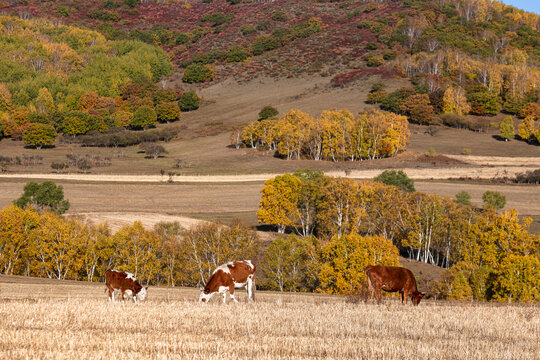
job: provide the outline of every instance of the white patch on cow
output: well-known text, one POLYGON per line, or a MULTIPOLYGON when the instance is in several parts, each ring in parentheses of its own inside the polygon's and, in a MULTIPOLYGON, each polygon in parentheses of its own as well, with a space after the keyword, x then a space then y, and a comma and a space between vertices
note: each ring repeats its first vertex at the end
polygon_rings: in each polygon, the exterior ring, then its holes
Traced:
POLYGON ((245 284, 247 283, 240 283, 234 282, 234 287, 237 288, 241 288, 247 285, 245 284))
POLYGON ((245 260, 244 262, 248 264, 251 268, 252 269, 254 269, 254 265, 252 264, 251 260, 245 260))
POLYGON ((228 265, 233 263, 226 263, 228 264, 224 264, 216 268, 213 273, 214 274, 221 270, 222 271, 225 273, 230 274, 230 270, 228 265))
POLYGON ((199 302, 209 302, 209 301, 213 296, 215 293, 215 292, 207 294, 204 293, 202 289, 201 290, 200 296, 199 298, 199 302))
POLYGON ((224 293, 229 290, 229 287, 225 286, 219 286, 219 288, 218 292, 220 293, 224 293))
POLYGON ((134 275, 134 274, 127 272, 126 273, 126 279, 130 279, 134 281, 136 281, 136 279, 134 275))
POLYGON ((141 302, 145 300, 147 296, 147 291, 145 287, 143 287, 136 296, 137 300, 141 301, 141 302))

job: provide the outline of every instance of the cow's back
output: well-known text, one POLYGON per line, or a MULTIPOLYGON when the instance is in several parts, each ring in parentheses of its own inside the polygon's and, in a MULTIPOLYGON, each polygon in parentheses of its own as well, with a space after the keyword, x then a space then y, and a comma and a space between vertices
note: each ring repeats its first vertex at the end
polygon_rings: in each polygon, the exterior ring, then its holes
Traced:
POLYGON ((133 275, 125 272, 108 269, 106 272, 106 286, 114 289, 123 290, 121 291, 130 290, 134 294, 139 293, 143 287, 140 285, 133 275))
POLYGON ((205 286, 205 290, 210 292, 219 291, 219 287, 228 287, 233 286, 236 284, 242 284, 247 282, 249 276, 253 277, 253 275, 256 269, 254 264, 250 261, 236 261, 224 264, 218 267, 213 273, 205 286))
POLYGON ((246 283, 249 276, 254 274, 256 269, 254 264, 251 263, 251 261, 237 261, 239 262, 234 262, 232 267, 229 266, 230 271, 234 282, 239 283, 246 283))
POLYGON ((403 267, 387 266, 367 266, 365 270, 366 273, 372 282, 376 282, 380 284, 382 289, 383 290, 391 292, 398 291, 405 289, 412 291, 417 291, 416 282, 414 276, 411 271, 403 267))
POLYGON ((106 286, 111 287, 117 287, 119 280, 119 273, 110 269, 109 268, 106 272, 105 280, 106 286))

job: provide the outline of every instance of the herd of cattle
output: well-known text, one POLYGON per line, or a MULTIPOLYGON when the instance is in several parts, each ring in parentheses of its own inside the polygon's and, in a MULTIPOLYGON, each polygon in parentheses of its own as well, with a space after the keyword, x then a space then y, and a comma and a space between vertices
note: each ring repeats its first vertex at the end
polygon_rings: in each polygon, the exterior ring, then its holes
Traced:
MULTIPOLYGON (((256 268, 250 259, 226 263, 216 268, 200 293, 199 302, 208 302, 217 292, 223 296, 223 303, 226 303, 226 295, 228 291, 233 302, 238 302, 234 295, 234 289, 246 287, 249 301, 254 301, 254 276, 256 268)), ((406 303, 410 295, 413 305, 418 305, 425 294, 418 291, 415 277, 410 270, 401 267, 387 266, 367 266, 364 270, 367 280, 367 303, 373 295, 379 304, 381 300, 381 290, 388 292, 400 292, 402 303, 406 303)), ((146 300, 148 287, 141 286, 133 274, 127 272, 114 270, 106 270, 106 285, 109 296, 109 301, 115 301, 115 291, 120 292, 122 301, 128 296, 135 302, 146 300)))

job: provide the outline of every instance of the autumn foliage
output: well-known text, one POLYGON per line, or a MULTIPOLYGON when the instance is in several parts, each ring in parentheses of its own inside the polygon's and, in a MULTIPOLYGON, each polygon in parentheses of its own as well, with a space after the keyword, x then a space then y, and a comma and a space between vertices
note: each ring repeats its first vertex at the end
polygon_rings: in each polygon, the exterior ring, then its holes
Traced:
POLYGON ((3 274, 45 277, 57 279, 72 279, 102 282, 106 269, 114 268, 131 272, 145 284, 158 284, 194 286, 203 283, 218 264, 240 258, 252 258, 259 242, 255 233, 244 225, 238 222, 227 227, 217 224, 204 225, 188 230, 183 229, 176 223, 159 223, 154 230, 145 229, 140 222, 125 226, 113 234, 106 225, 91 225, 72 218, 67 219, 51 212, 38 213, 31 207, 23 209, 13 205, 0 210, 0 270, 3 274))
MULTIPOLYGON (((299 172, 295 174, 287 174, 268 180, 261 191, 262 197, 258 214, 259 222, 277 225, 281 231, 289 230, 303 236, 315 236, 319 240, 314 243, 321 259, 318 267, 316 280, 310 279, 308 283, 319 283, 312 289, 333 293, 346 293, 358 291, 363 279, 360 269, 367 264, 396 264, 398 252, 403 256, 440 266, 449 269, 447 277, 440 283, 434 284, 432 291, 436 296, 460 299, 511 301, 540 301, 540 293, 527 290, 538 286, 540 237, 526 231, 532 219, 520 219, 514 209, 498 214, 490 208, 482 209, 460 204, 448 198, 416 192, 404 192, 395 187, 376 182, 326 177, 319 173, 299 172), (518 281, 520 285, 510 286, 511 281, 518 281)), ((302 266, 315 266, 306 261, 302 266)), ((310 258, 306 252, 304 259, 310 258)))
POLYGON ((291 110, 280 119, 266 119, 254 122, 244 128, 241 135, 244 145, 249 147, 275 150, 278 155, 287 159, 296 159, 305 158, 317 160, 328 160, 335 161, 373 159, 393 156, 405 149, 410 134, 406 117, 391 113, 376 111, 361 113, 355 118, 348 110, 324 110, 318 120, 310 115, 299 110, 291 110))
POLYGON ((141 129, 156 125, 156 110, 162 121, 175 121, 180 115, 177 103, 179 92, 158 87, 156 82, 172 72, 172 64, 163 51, 155 46, 132 40, 110 41, 98 32, 67 25, 57 25, 45 20, 23 20, 13 17, 1 16, 3 47, 9 43, 14 45, 0 54, 0 67, 2 74, 0 85, 0 122, 4 136, 24 140, 25 144, 36 148, 53 145, 57 134, 82 135, 91 131, 102 132, 110 128, 123 127, 141 129))

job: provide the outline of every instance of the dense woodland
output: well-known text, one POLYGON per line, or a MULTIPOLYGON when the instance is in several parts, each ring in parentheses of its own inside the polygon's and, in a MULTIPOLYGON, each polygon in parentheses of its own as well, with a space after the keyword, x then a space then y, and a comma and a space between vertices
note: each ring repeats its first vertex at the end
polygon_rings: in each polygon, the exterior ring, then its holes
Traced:
POLYGON ((106 40, 100 33, 71 26, 59 26, 44 20, 24 20, 3 16, 0 20, 2 34, 0 41, 0 135, 23 140, 26 145, 38 147, 54 145, 56 135, 73 136, 124 128, 143 129, 155 126, 159 122, 177 121, 181 115, 181 107, 188 104, 195 93, 160 87, 158 81, 172 72, 172 65, 165 53, 157 47, 133 40, 117 41, 106 40))

